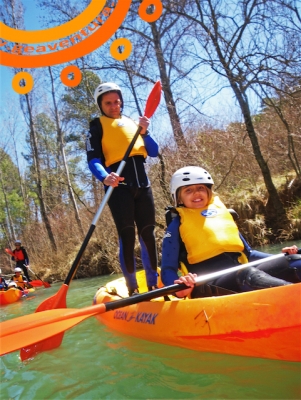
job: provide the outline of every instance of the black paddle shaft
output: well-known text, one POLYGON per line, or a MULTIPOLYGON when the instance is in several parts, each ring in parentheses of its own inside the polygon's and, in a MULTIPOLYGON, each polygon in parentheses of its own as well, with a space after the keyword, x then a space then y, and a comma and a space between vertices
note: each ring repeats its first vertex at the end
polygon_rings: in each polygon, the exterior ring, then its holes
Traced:
MULTIPOLYGON (((189 288, 183 283, 168 286, 148 292, 140 294, 135 295, 128 298, 123 299, 110 302, 104 303, 106 307, 106 311, 110 311, 127 306, 150 300, 177 292, 189 288)), ((205 283, 218 277, 250 267, 251 267, 281 258, 286 257, 286 254, 277 254, 261 259, 222 270, 198 276, 196 279, 195 286, 198 286, 205 283)))
MULTIPOLYGON (((67 276, 63 284, 69 285, 78 268, 80 261, 85 250, 94 231, 100 216, 112 193, 114 188, 110 185, 94 217, 90 227, 84 240, 77 255, 67 276)), ((116 174, 120 176, 126 164, 127 159, 130 154, 137 139, 143 127, 139 126, 130 144, 127 149, 123 158, 116 172, 116 174)))

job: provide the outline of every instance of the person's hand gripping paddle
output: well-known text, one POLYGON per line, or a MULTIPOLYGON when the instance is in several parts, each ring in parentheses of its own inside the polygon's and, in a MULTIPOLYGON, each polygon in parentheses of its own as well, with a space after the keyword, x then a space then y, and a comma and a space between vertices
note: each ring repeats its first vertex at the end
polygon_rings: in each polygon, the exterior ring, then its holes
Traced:
MULTIPOLYGON (((66 298, 69 285, 78 268, 81 259, 83 254, 94 231, 99 218, 113 191, 113 187, 111 185, 107 191, 94 217, 90 227, 78 253, 66 278, 62 286, 56 294, 46 299, 37 307, 36 312, 39 312, 47 310, 66 308, 66 298)), ((29 347, 21 349, 20 356, 22 361, 31 358, 39 352, 53 349, 60 346, 64 335, 64 331, 46 340, 36 343, 29 347)), ((160 103, 162 86, 160 81, 157 81, 149 95, 145 107, 144 116, 151 118, 160 103)), ((121 175, 127 160, 140 133, 143 128, 139 126, 115 174, 121 175)))

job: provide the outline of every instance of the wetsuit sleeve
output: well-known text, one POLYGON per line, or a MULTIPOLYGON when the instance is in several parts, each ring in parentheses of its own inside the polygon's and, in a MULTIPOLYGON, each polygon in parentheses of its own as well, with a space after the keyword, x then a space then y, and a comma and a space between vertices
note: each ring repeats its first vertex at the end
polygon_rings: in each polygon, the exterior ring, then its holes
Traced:
POLYGON ((95 159, 104 160, 103 151, 102 153, 101 138, 102 140, 101 133, 95 120, 92 120, 90 124, 90 128, 88 134, 87 132, 86 141, 86 148, 87 158, 88 164, 91 160, 95 159))
POLYGON ((109 173, 104 166, 104 161, 105 159, 103 154, 101 142, 102 138, 102 133, 100 129, 101 125, 97 124, 96 118, 90 122, 90 128, 86 138, 86 148, 88 165, 90 170, 95 177, 102 182, 106 177, 109 173))
POLYGON ((88 165, 90 170, 95 177, 102 182, 103 182, 106 177, 108 174, 108 173, 101 163, 100 159, 96 158, 94 158, 88 162, 88 165))
POLYGON ((171 222, 166 230, 163 241, 162 246, 161 276, 162 282, 166 285, 172 285, 178 277, 179 258, 180 246, 181 241, 179 232, 180 220, 179 216, 177 216, 171 222))
POLYGON ((149 134, 144 134, 146 135, 141 135, 144 141, 144 143, 148 156, 153 157, 157 157, 159 148, 157 143, 154 140, 149 134))

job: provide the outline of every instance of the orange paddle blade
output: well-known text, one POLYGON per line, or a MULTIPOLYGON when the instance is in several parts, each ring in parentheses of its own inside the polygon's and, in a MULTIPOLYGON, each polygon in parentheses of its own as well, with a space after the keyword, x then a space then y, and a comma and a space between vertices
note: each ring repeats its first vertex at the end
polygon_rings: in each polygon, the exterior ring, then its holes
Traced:
POLYGON ((0 343, 0 356, 17 350, 23 347, 29 346, 59 334, 71 328, 86 319, 97 314, 104 313, 106 309, 105 303, 93 306, 87 307, 80 309, 60 309, 48 310, 43 312, 27 315, 2 322, 0 325, 1 338, 0 343))
MULTIPOLYGON (((51 339, 43 340, 43 337, 40 337, 37 344, 36 342, 34 346, 27 347, 27 345, 21 346, 20 357, 22 361, 32 358, 39 353, 43 351, 50 350, 54 349, 60 346, 64 336, 64 331, 54 337, 51 337, 51 339)), ((47 310, 67 308, 66 302, 66 298, 68 289, 68 285, 63 284, 59 290, 56 294, 46 299, 37 307, 36 312, 42 312, 47 310)))
POLYGON ((60 287, 60 288, 58 292, 52 296, 46 299, 37 307, 36 312, 39 312, 57 308, 66 308, 67 306, 66 301, 66 297, 68 289, 68 285, 64 284, 60 287))
POLYGON ((45 286, 43 287, 48 288, 52 286, 47 282, 40 280, 42 279, 36 279, 38 280, 33 280, 29 282, 32 286, 37 287, 45 286))
POLYGON ((5 248, 5 252, 6 252, 12 256, 14 256, 14 253, 12 252, 13 251, 7 248, 5 248))
POLYGON ((43 286, 43 282, 39 280, 31 280, 33 281, 29 282, 31 286, 35 287, 39 287, 43 286))
POLYGON ((21 361, 25 361, 33 358, 38 354, 42 352, 52 350, 60 346, 64 337, 64 332, 61 332, 61 333, 36 343, 25 347, 20 350, 20 357, 21 361))
POLYGON ((44 281, 42 281, 42 285, 43 284, 45 288, 50 288, 51 286, 48 282, 44 281))
POLYGON ((160 102, 162 89, 161 81, 157 81, 154 86, 147 100, 145 108, 144 115, 149 118, 153 115, 157 108, 160 102))

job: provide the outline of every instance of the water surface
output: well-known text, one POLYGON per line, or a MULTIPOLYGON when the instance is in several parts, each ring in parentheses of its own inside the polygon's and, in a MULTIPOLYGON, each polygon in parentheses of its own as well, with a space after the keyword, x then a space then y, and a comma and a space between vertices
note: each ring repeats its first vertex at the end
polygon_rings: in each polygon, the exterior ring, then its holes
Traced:
MULTIPOLYGON (((18 399, 22 400, 45 399, 110 399, 114 400, 121 399, 301 399, 301 364, 289 362, 197 352, 149 342, 115 333, 99 323, 95 318, 91 317, 66 332, 61 346, 54 350, 40 354, 33 359, 23 363, 19 360, 19 351, 9 354, 0 358, 1 388, 0 399, 18 399)), ((98 287, 118 276, 114 275, 92 279, 74 280, 69 287, 67 298, 68 307, 79 308, 91 305, 93 297, 98 287)), ((1 308, 1 321, 34 312, 37 306, 46 298, 57 292, 62 284, 57 284, 48 289, 40 288, 35 297, 30 297, 20 302, 1 308)), ((279 252, 279 247, 266 249, 263 251, 279 252)))

